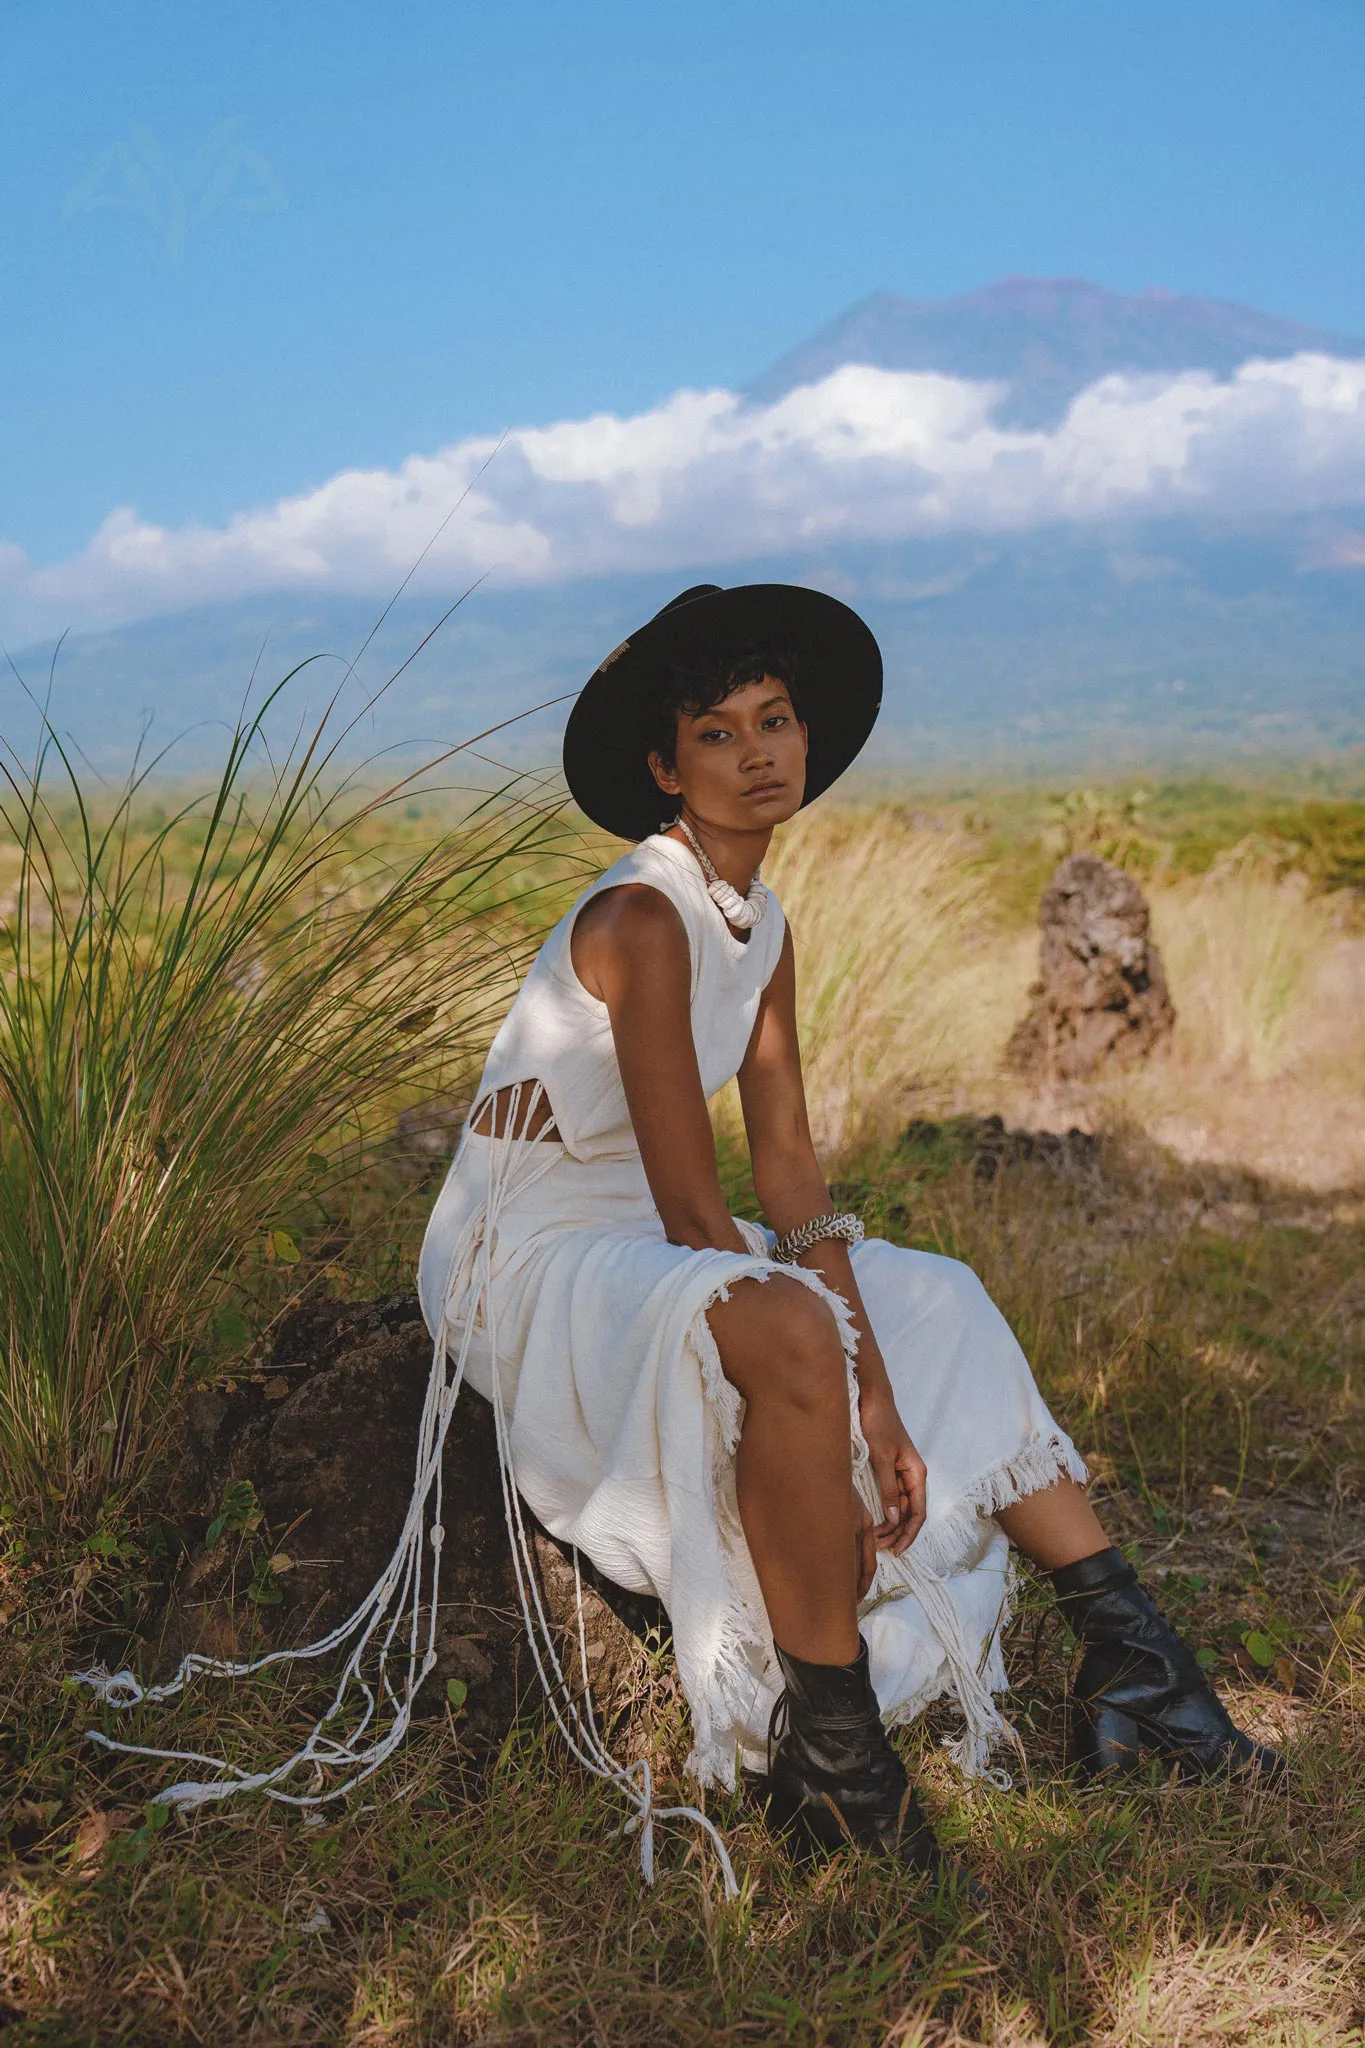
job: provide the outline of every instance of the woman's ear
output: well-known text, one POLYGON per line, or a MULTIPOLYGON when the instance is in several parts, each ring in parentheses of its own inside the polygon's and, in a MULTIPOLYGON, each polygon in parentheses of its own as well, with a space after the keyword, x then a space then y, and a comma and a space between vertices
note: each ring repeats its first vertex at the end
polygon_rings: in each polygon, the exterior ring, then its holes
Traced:
POLYGON ((671 795, 681 794, 681 785, 675 768, 668 768, 658 751, 651 751, 648 756, 648 764, 656 782, 662 791, 671 795))

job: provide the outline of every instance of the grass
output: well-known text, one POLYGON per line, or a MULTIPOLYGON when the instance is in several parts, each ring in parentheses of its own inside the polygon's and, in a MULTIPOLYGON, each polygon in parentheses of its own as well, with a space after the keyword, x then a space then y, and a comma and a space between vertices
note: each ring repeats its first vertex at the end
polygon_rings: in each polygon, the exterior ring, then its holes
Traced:
MULTIPOLYGON (((146 1767, 80 1745, 88 1709, 59 1683, 95 1629, 117 1627, 163 1570, 153 1521, 129 1499, 89 1529, 57 1506, 9 1512, 0 1575, 3 1824, 10 1858, 0 1885, 0 2021, 24 2048, 100 2043, 740 2044, 1160 2048, 1179 2042, 1338 2048, 1365 2039, 1360 1869, 1365 1861, 1365 1422, 1365 1169, 1338 1127, 1360 1117, 1354 905, 1245 843, 1237 860, 1147 868, 1182 1031, 1161 1069, 1060 1102, 1025 1098, 994 1067, 1032 969, 1017 880, 1037 852, 1022 827, 1010 852, 962 817, 912 820, 898 813, 811 812, 769 865, 798 933, 812 1094, 840 1187, 882 1235, 970 1260, 1021 1336, 1048 1397, 1090 1458, 1104 1513, 1252 1730, 1287 1746, 1295 1777, 1286 1798, 1145 1782, 1124 1792, 1078 1794, 1060 1774, 1066 1647, 1046 1600, 1026 1590, 1012 1632, 1013 1704, 1030 1765, 1013 1793, 963 1785, 926 1724, 905 1738, 927 1805, 997 1901, 985 1922, 929 1902, 908 1882, 845 1857, 809 1876, 790 1872, 742 1801, 715 1800, 745 1890, 726 1908, 695 1841, 665 1832, 654 1891, 616 1839, 617 1810, 534 1725, 519 1729, 488 1776, 461 1750, 459 1714, 439 1701, 362 1803, 314 1824, 254 1806, 154 1826, 146 1767), (983 1143, 979 1118, 995 1110, 1030 1130, 1081 1121, 1097 1138, 1047 1153, 983 1143), (1320 1119, 1296 1154, 1304 1104, 1320 1119)), ((279 1281, 358 1291, 407 1280, 431 1183, 379 1151, 299 1223, 300 1263, 279 1281)), ((312 1698, 283 1682, 200 1689, 176 1715, 176 1741, 215 1752, 269 1720, 287 1731, 312 1698)), ((664 1786, 678 1783, 686 1744, 671 1673, 646 1653, 615 1701, 623 1743, 648 1744, 664 1786)), ((722 1156, 733 1202, 752 1206, 743 1160, 722 1120, 722 1156)), ((274 1314, 269 1287, 242 1305, 248 1321, 274 1314)), ((149 1711, 134 1722, 153 1741, 166 1722, 149 1711)), ((551 877, 546 916, 569 885, 551 877)))
POLYGON ((7 1281, 0 1332, 0 1483, 18 1499, 46 1489, 79 1511, 147 1467, 172 1397, 211 1356, 213 1327, 228 1339, 243 1326, 236 1298, 252 1286, 252 1266, 297 1264, 296 1208, 357 1170, 377 1113, 401 1086, 470 1067, 528 952, 528 919, 514 913, 528 859, 546 848, 547 810, 517 789, 471 805, 459 826, 425 845, 406 843, 389 821, 412 796, 411 776, 375 793, 334 777, 333 739, 324 725, 277 763, 261 760, 263 712, 234 735, 218 786, 155 823, 140 817, 141 776, 95 808, 72 761, 51 743, 30 774, 7 770, 0 811, 12 843, 0 989, 0 1257, 7 1281))
POLYGON ((947 1045, 966 1008, 981 1017, 963 987, 971 975, 970 946, 992 916, 987 883, 967 862, 959 835, 917 832, 892 811, 812 810, 786 830, 766 870, 791 922, 798 951, 803 1057, 817 1143, 835 1157, 894 1121, 903 1108, 908 1082, 921 1088, 952 1061, 947 1045))

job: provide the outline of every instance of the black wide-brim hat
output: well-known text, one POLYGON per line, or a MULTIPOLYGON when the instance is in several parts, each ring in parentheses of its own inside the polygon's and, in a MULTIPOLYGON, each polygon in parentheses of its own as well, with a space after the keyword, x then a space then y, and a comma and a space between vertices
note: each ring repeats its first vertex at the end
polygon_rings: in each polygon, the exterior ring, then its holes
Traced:
POLYGON ((809 732, 804 805, 823 793, 852 762, 865 744, 880 709, 883 675, 881 654, 872 631, 850 607, 823 592, 785 584, 733 586, 699 585, 680 594, 606 658, 582 690, 568 719, 563 746, 564 773, 575 802, 596 825, 636 842, 657 831, 671 800, 658 786, 648 764, 655 701, 671 669, 779 652, 795 663, 795 705, 809 732))

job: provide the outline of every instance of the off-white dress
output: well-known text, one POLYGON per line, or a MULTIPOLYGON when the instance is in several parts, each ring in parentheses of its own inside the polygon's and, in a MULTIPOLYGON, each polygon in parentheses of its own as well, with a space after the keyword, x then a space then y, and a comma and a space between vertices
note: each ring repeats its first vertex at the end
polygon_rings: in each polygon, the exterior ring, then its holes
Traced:
MULTIPOLYGON (((490 1051, 477 1099, 512 1084, 540 1084, 554 1113, 553 1138, 496 1140, 466 1129, 429 1222, 418 1273, 424 1315, 473 1385, 501 1409, 515 1485, 545 1526, 625 1588, 658 1596, 667 1610, 694 1737, 689 1766, 702 1782, 733 1783, 737 1758, 757 1766, 780 1681, 763 1604, 736 1510, 733 1469, 744 1404, 724 1375, 705 1312, 738 1282, 792 1276, 830 1302, 850 1357, 850 1423, 858 1481, 874 1513, 881 1514, 857 1420, 854 1339, 845 1305, 812 1273, 771 1263, 769 1235, 742 1221, 749 1254, 681 1248, 666 1241, 635 1142, 605 1006, 582 987, 571 964, 570 937, 577 911, 593 896, 627 881, 657 888, 680 912, 691 951, 691 1025, 704 1089, 709 1098, 737 1073, 784 939, 784 919, 775 897, 746 942, 736 938, 710 898, 692 852, 658 835, 642 842, 601 876, 548 937, 490 1051)), ((946 1694, 961 1706, 966 1729, 951 1746, 967 1771, 979 1771, 1008 1729, 992 1697, 1007 1684, 999 1647, 1009 1579, 1008 1546, 992 1512, 1064 1475, 1085 1477, 1079 1454, 1048 1411, 1013 1335, 971 1269, 950 1259, 870 1240, 853 1250, 853 1267, 905 1423, 928 1468, 926 1524, 903 1559, 883 1553, 860 1619, 886 1721, 903 1723, 946 1694)))

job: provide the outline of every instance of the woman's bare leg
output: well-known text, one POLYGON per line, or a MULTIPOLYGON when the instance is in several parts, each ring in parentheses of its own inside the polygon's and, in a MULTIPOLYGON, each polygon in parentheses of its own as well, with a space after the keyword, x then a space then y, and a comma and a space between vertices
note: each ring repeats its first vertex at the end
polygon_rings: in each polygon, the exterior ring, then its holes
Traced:
POLYGON ((858 1654, 857 1602, 859 1543, 852 1480, 846 1362, 834 1319, 824 1304, 798 1283, 775 1276, 765 1283, 743 1282, 707 1313, 726 1376, 745 1399, 746 1413, 735 1465, 741 1519, 776 1643, 793 1656, 817 1664, 849 1664, 858 1654))
MULTIPOLYGON (((741 1519, 776 1643, 796 1657, 820 1664, 849 1663, 858 1653, 857 1601, 862 1539, 852 1486, 846 1367, 837 1328, 826 1306, 799 1284, 776 1277, 764 1284, 743 1283, 707 1313, 725 1373, 746 1401, 746 1413, 735 1467, 741 1519)), ((1055 1570, 1108 1549, 1110 1540, 1080 1485, 1063 1478, 998 1512, 996 1519, 1013 1545, 1042 1569, 1055 1570)))
POLYGON ((998 1511, 994 1517, 1012 1544, 1044 1570, 1057 1570, 1108 1549, 1111 1541, 1090 1504, 1081 1486, 1067 1477, 998 1511))

